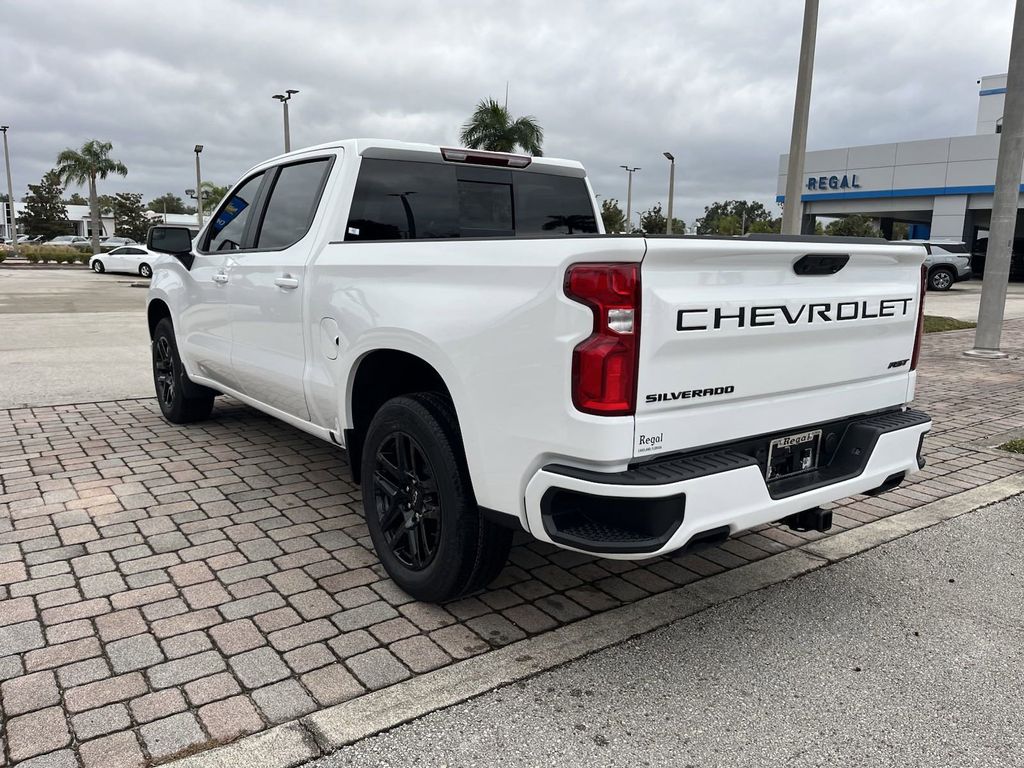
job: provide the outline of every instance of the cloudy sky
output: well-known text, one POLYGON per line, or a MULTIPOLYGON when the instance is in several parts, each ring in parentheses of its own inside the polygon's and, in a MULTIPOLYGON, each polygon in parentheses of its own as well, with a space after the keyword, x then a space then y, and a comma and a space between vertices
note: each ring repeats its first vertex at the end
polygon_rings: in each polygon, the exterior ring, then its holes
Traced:
MULTIPOLYGON (((124 0, 82 2, 3 0, 0 33, 0 122, 9 125, 16 198, 52 166, 59 150, 93 138, 114 142, 114 156, 129 166, 128 178, 105 181, 100 192, 139 191, 150 197, 194 186, 193 145, 202 142, 204 179, 232 183, 246 168, 282 150, 281 107, 271 96, 289 87, 301 91, 291 103, 292 143, 297 148, 338 138, 371 136, 451 145, 477 100, 490 95, 502 100, 509 80, 509 110, 535 116, 546 130, 545 154, 580 159, 587 167, 597 193, 625 200, 625 164, 642 167, 634 183, 634 210, 667 197, 667 149, 678 157, 676 212, 690 224, 711 200, 730 198, 758 199, 774 206, 778 155, 788 149, 803 2, 799 0, 576 1, 572 0, 346 0, 339 2, 177 0, 161 4, 124 0)), ((821 4, 808 149, 974 133, 978 76, 1006 70, 1013 4, 1011 0, 825 0, 821 4)))

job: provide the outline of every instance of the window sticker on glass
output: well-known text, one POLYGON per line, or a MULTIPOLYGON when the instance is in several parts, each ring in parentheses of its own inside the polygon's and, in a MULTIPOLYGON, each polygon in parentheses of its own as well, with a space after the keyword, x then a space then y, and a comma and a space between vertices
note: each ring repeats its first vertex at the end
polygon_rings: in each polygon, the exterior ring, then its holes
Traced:
POLYGON ((248 207, 249 203, 241 198, 236 196, 224 207, 213 224, 212 229, 214 233, 218 233, 239 215, 243 211, 248 207))

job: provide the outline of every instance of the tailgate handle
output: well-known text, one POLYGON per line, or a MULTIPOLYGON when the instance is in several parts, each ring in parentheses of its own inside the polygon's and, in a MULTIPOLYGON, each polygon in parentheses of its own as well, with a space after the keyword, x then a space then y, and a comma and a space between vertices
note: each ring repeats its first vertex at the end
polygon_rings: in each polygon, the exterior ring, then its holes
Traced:
POLYGON ((829 275, 837 273, 846 265, 850 258, 848 254, 833 255, 829 254, 807 254, 795 262, 793 266, 794 272, 798 275, 829 275))

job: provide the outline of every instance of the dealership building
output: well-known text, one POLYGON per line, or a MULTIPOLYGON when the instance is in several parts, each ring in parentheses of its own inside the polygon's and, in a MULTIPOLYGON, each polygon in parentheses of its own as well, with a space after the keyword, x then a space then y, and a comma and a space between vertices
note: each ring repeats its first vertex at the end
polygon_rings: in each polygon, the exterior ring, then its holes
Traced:
MULTIPOLYGON (((857 214, 877 219, 883 233, 891 238, 894 221, 909 224, 909 237, 963 241, 972 246, 976 238, 988 236, 1006 87, 1006 74, 981 77, 975 135, 829 149, 807 152, 802 182, 803 232, 814 232, 815 220, 857 214)), ((788 155, 780 156, 777 201, 784 202, 788 155)))
MULTIPOLYGON (((83 236, 87 237, 91 236, 91 217, 89 205, 76 205, 66 204, 65 209, 68 225, 66 234, 83 236)), ((0 215, 2 219, 0 223, 0 238, 10 238, 10 218, 7 202, 0 202, 0 215)), ((113 236, 115 229, 115 221, 111 215, 102 215, 100 219, 100 237, 113 236)), ((27 207, 24 203, 16 202, 14 208, 16 220, 25 214, 27 207)), ((19 234, 21 229, 19 224, 19 234)))

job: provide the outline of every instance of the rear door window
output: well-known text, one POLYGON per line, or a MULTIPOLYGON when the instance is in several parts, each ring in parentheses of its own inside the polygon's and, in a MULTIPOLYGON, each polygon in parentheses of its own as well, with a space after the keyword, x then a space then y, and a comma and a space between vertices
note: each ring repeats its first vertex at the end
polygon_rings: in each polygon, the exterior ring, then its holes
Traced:
POLYGON ((311 225, 322 193, 327 172, 331 164, 330 157, 285 166, 280 169, 274 182, 256 241, 255 247, 262 249, 278 249, 290 246, 305 236, 311 225))

